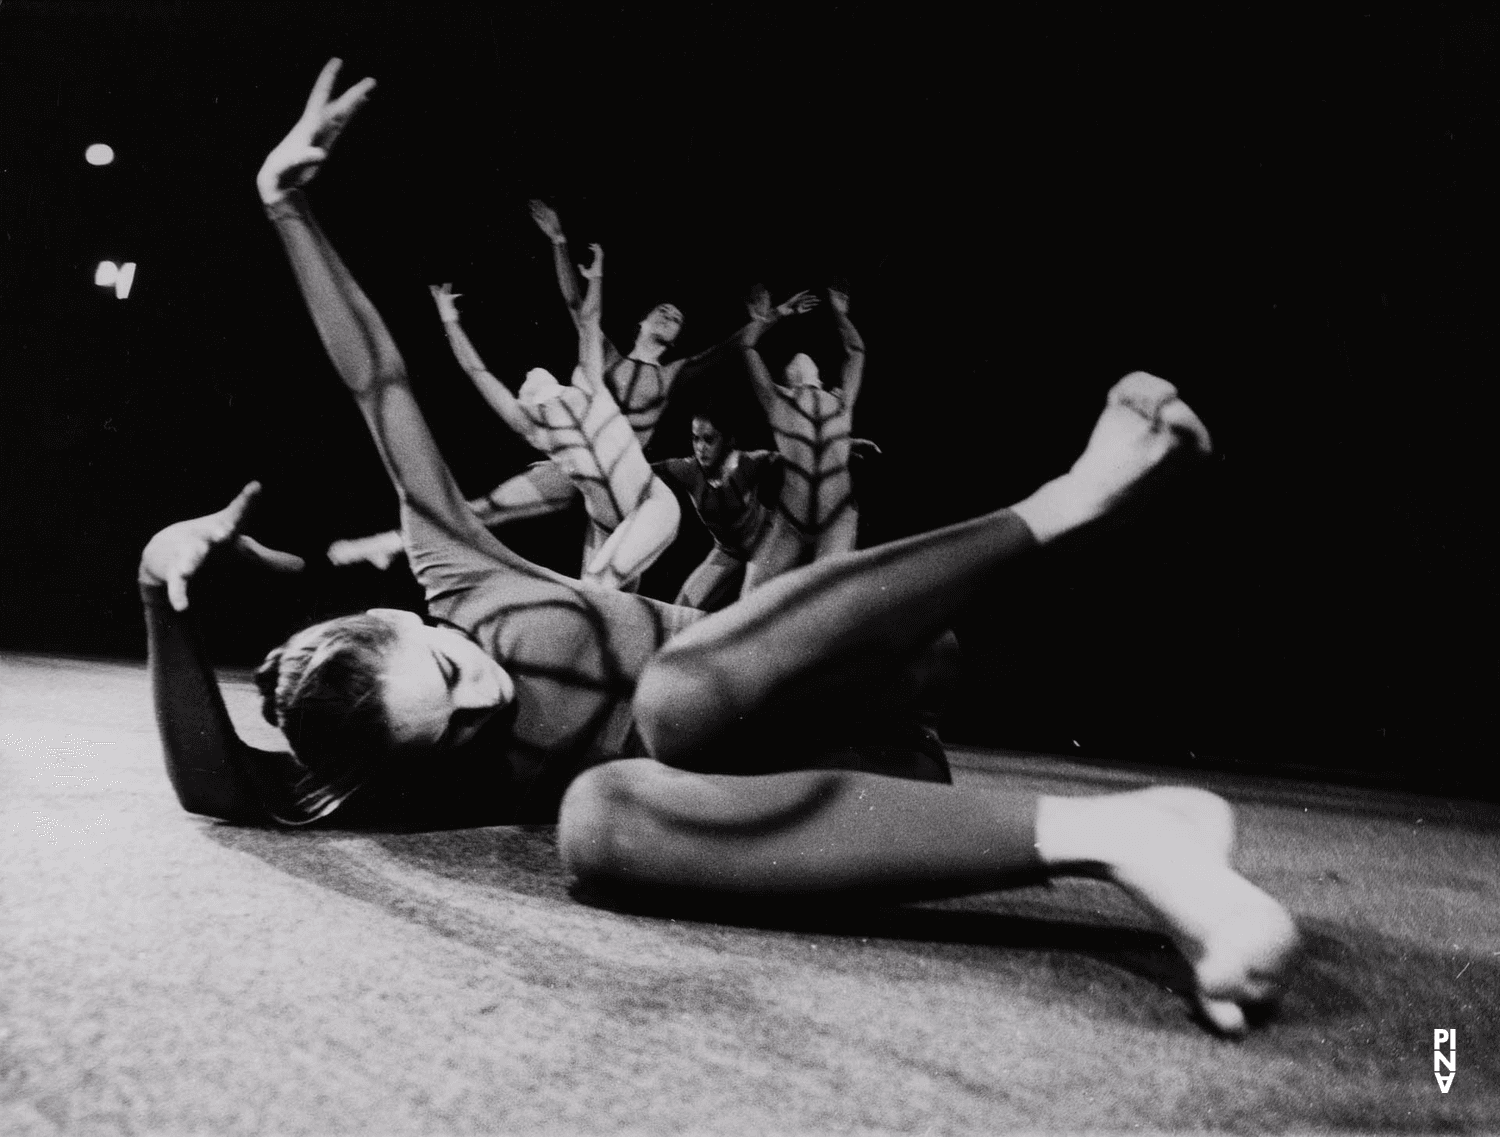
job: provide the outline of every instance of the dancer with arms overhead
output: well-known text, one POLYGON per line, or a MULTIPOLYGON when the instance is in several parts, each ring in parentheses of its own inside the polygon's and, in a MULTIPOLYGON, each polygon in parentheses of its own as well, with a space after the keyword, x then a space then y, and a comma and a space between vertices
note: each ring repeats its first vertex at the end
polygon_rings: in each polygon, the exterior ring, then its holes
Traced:
POLYGON ((836 288, 827 292, 846 356, 837 390, 823 388, 815 362, 803 352, 795 355, 785 369, 786 385, 774 383, 757 346, 764 332, 789 313, 785 305, 772 309, 763 288, 750 301, 752 320, 742 338, 743 359, 756 396, 765 413, 782 461, 782 486, 771 528, 747 568, 744 588, 746 593, 789 569, 856 548, 858 513, 849 466, 852 447, 852 418, 863 377, 865 350, 863 340, 850 320, 848 296, 836 288))

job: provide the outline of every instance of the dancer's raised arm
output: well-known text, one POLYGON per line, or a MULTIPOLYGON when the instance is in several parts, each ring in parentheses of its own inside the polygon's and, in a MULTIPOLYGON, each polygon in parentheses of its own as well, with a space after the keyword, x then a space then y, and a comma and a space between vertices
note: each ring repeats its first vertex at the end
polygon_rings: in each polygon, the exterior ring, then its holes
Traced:
POLYGON ((840 392, 846 409, 851 413, 858 397, 862 381, 865 359, 865 347, 861 336, 849 318, 849 299, 847 293, 831 287, 828 291, 829 299, 842 340, 845 356, 841 377, 840 392))
POLYGON ((575 384, 591 394, 604 390, 604 344, 601 327, 602 301, 603 249, 596 243, 590 246, 594 258, 589 266, 580 266, 580 273, 587 282, 587 291, 578 313, 578 327, 579 343, 578 370, 575 384))
POLYGON ((798 292, 779 305, 772 307, 769 294, 763 287, 755 287, 747 304, 750 321, 740 333, 739 340, 746 367, 759 402, 769 415, 771 405, 775 402, 777 387, 758 350, 759 341, 766 331, 787 316, 805 313, 817 305, 819 299, 809 291, 798 292))
POLYGON ((535 426, 519 407, 514 396, 505 385, 489 371, 462 328, 456 302, 461 294, 454 293, 450 282, 429 287, 453 354, 461 367, 470 378, 483 399, 512 430, 529 441, 535 426))
POLYGON ((453 538, 505 559, 511 557, 473 515, 442 458, 407 383, 406 366, 384 322, 318 226, 300 188, 316 174, 334 141, 375 84, 366 78, 336 99, 330 98, 341 61, 333 59, 323 68, 299 121, 265 161, 257 177, 257 188, 284 246, 311 317, 339 376, 354 398, 403 505, 453 538))
MULTIPOLYGON (((721 342, 697 354, 679 359, 668 365, 673 382, 690 380, 732 354, 736 347, 743 347, 746 337, 753 334, 757 341, 764 328, 755 328, 759 319, 753 316, 749 323, 721 342)), ((806 312, 819 303, 815 295, 805 291, 797 294, 773 310, 772 322, 788 315, 806 312)))
POLYGON ((528 203, 533 220, 551 244, 554 266, 560 290, 570 312, 576 323, 584 298, 558 214, 545 203, 539 200, 533 200, 528 203))

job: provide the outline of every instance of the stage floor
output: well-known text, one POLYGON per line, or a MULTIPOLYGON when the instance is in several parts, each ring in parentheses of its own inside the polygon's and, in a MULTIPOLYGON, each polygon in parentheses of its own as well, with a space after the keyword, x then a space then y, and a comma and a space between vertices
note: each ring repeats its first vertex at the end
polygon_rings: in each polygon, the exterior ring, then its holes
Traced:
MULTIPOLYGON (((499 828, 412 835, 270 832, 223 825, 181 812, 163 771, 143 666, 133 664, 0 654, 0 1131, 8 1135, 111 1133, 957 1133, 1119 1131, 1500 1131, 1500 806, 1243 777, 1171 775, 1225 793, 1241 817, 1240 869, 1291 907, 1309 943, 1281 1013, 1242 1043, 1215 1040, 1196 1025, 1180 993, 1186 967, 1129 903, 1106 886, 1081 880, 940 904, 732 925, 590 908, 569 895, 549 828, 499 828), (1456 1076, 1445 1095, 1434 1080, 1433 1029, 1457 1029, 1456 1076)), ((1072 794, 1139 783, 1145 775, 1034 756, 957 750, 956 778, 1072 794)), ((232 714, 251 741, 272 743, 248 682, 225 681, 232 714)))

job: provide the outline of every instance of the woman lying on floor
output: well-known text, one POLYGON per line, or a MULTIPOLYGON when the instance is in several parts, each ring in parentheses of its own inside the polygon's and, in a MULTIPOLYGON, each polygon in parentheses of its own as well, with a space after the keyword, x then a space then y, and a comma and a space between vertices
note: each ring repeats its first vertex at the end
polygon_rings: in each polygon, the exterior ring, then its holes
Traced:
POLYGON ((932 689, 946 683, 945 628, 970 598, 1004 586, 1007 563, 1112 511, 1154 471, 1209 449, 1208 432, 1168 382, 1138 372, 1113 387, 1085 451, 1071 469, 1008 510, 791 571, 712 616, 568 579, 517 558, 473 517, 421 417, 401 357, 379 317, 317 226, 301 191, 373 81, 330 100, 338 61, 324 68, 299 123, 267 159, 257 183, 333 365, 361 411, 400 498, 404 538, 428 601, 429 624, 415 614, 381 609, 313 626, 272 651, 259 674, 267 716, 282 729, 296 757, 258 752, 236 738, 187 611, 187 584, 212 550, 225 545, 273 558, 239 533, 254 485, 219 513, 169 526, 147 544, 139 571, 150 631, 152 676, 168 771, 185 809, 233 821, 296 824, 354 816, 361 797, 401 810, 400 786, 427 785, 460 797, 458 772, 477 763, 500 772, 494 821, 558 821, 561 856, 572 875, 589 884, 758 896, 789 895, 899 900, 993 890, 1071 873, 1113 880, 1160 920, 1195 970, 1197 1007, 1220 1031, 1244 1030, 1243 1006, 1272 999, 1298 936, 1286 910, 1230 867, 1233 827, 1227 804, 1203 791, 1170 787, 1087 798, 958 790, 933 738, 905 729, 932 689))

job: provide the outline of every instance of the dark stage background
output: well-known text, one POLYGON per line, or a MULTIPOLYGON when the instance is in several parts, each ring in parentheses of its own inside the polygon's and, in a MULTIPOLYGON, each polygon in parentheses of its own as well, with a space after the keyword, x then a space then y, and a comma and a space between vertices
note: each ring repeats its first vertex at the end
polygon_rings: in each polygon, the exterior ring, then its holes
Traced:
MULTIPOLYGON (((450 359, 424 285, 456 281, 473 338, 497 374, 570 366, 574 338, 525 199, 555 204, 580 255, 597 239, 608 251, 605 326, 623 344, 646 306, 668 297, 688 312, 683 347, 696 351, 737 328, 750 281, 782 294, 846 276, 870 358, 856 428, 885 450, 859 473, 865 544, 1007 505, 1073 460, 1112 380, 1141 367, 1175 380, 1215 433, 1219 451, 1204 471, 1120 529, 1080 540, 1021 567, 959 626, 970 666, 947 732, 951 738, 1116 760, 1252 764, 1476 793, 1495 792, 1491 519, 1493 199, 1495 18, 1441 5, 1292 14, 1245 7, 1186 19, 1088 9, 962 17, 935 7, 890 13, 706 5, 685 16, 654 8, 436 4, 5 3, 0 4, 0 463, 0 648, 140 656, 144 640, 132 578, 138 548, 163 523, 216 508, 253 476, 267 486, 252 531, 313 557, 331 540, 390 525, 395 503, 359 421, 328 367, 252 188, 258 162, 292 123, 323 60, 345 57, 344 84, 373 73, 381 83, 312 192, 321 219, 393 327, 439 438, 466 490, 484 490, 531 458, 486 411, 450 359), (128 301, 91 284, 104 258, 140 264, 128 301), (117 149, 111 167, 83 163, 94 140, 117 149)), ((220 659, 247 662, 312 616, 417 596, 407 577, 322 568, 293 583, 223 563, 194 594, 220 659)), ((511 529, 515 547, 558 568, 574 565, 578 517, 511 529)), ((767 339, 771 365, 808 342, 828 370, 838 362, 826 310, 767 339)), ((688 512, 680 546, 652 572, 647 591, 667 598, 707 545, 688 512)), ((743 442, 766 443, 743 378, 731 366, 707 382, 739 409, 743 442)), ((687 453, 685 403, 657 434, 652 457, 687 453)))

